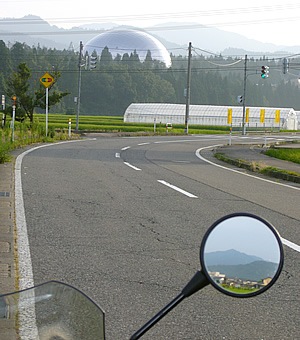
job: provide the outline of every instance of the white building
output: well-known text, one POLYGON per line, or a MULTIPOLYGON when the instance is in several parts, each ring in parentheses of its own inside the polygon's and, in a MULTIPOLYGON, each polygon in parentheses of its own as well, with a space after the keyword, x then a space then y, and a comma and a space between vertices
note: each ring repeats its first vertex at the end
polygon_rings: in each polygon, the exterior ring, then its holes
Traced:
POLYGON ((295 111, 297 117, 298 125, 298 131, 300 128, 300 111, 295 111))
MULTIPOLYGON (((184 124, 185 120, 186 104, 143 103, 132 103, 126 110, 124 116, 124 122, 145 123, 160 123, 165 124, 169 123, 174 124, 184 124)), ((224 106, 202 105, 190 105, 189 110, 189 125, 193 125, 238 126, 242 126, 243 110, 242 106, 224 106), (228 124, 228 109, 232 108, 232 123, 228 124)), ((245 117, 249 117, 245 124, 248 127, 280 127, 281 129, 294 130, 298 130, 298 120, 296 112, 291 108, 250 107, 246 107, 245 117), (262 123, 262 108, 264 111, 264 118, 262 123), (278 109, 281 115, 278 117, 278 109), (279 117, 279 121, 274 118, 279 117)))

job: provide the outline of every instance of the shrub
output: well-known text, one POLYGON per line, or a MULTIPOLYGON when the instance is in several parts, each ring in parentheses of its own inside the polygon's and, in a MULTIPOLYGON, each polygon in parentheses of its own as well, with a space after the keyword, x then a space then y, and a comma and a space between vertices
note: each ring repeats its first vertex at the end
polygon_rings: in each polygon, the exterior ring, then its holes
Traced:
POLYGON ((12 148, 11 147, 11 143, 9 142, 2 142, 1 140, 0 145, 0 164, 7 162, 9 162, 11 159, 10 152, 12 148))

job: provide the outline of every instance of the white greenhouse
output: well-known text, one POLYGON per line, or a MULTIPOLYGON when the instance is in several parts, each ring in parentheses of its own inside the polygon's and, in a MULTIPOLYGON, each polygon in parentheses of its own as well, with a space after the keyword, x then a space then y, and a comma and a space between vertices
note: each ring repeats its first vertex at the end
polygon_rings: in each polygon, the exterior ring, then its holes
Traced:
MULTIPOLYGON (((123 122, 169 124, 184 124, 185 120, 186 104, 143 103, 133 103, 126 109, 123 122)), ((243 110, 242 106, 223 106, 201 105, 189 105, 189 115, 188 124, 193 125, 238 126, 242 126, 243 110), (232 119, 230 124, 228 120, 228 109, 232 109, 232 119)), ((296 112, 291 108, 250 107, 246 107, 245 114, 245 121, 246 127, 259 127, 278 128, 290 130, 298 130, 298 120, 296 112)))

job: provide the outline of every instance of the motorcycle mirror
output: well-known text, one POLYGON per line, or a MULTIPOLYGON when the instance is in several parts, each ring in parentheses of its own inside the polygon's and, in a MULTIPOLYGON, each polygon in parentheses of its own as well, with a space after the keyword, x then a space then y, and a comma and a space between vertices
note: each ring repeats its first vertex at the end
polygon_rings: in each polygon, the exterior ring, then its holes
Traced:
POLYGON ((279 276, 283 266, 283 248, 280 236, 274 227, 267 221, 255 215, 247 213, 235 213, 223 217, 214 223, 208 230, 203 238, 200 250, 200 260, 202 271, 205 275, 210 283, 221 292, 234 297, 252 297, 264 292, 273 285, 279 276))
POLYGON ((151 319, 132 335, 130 339, 134 340, 138 339, 181 302, 186 298, 192 295, 206 286, 210 283, 220 291, 228 295, 236 297, 252 297, 264 292, 273 285, 279 276, 283 266, 283 248, 280 236, 274 227, 267 221, 255 215, 247 213, 235 213, 223 217, 214 223, 207 231, 202 241, 200 249, 200 254, 201 270, 198 270, 178 295, 151 319))

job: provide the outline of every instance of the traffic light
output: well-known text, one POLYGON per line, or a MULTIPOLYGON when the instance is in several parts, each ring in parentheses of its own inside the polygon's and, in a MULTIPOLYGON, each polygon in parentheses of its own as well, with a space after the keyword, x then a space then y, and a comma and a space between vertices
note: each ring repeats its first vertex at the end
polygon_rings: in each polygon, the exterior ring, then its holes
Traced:
POLYGON ((89 70, 95 69, 97 64, 97 58, 98 60, 97 56, 91 56, 93 55, 89 56, 88 65, 89 70))
POLYGON ((269 67, 267 66, 262 66, 261 69, 261 78, 265 79, 266 78, 270 75, 268 75, 269 73, 269 67))
POLYGON ((287 58, 284 58, 283 61, 283 74, 287 74, 288 73, 289 63, 287 58))
POLYGON ((237 102, 241 104, 243 103, 243 97, 244 96, 240 95, 238 96, 237 97, 237 102))

